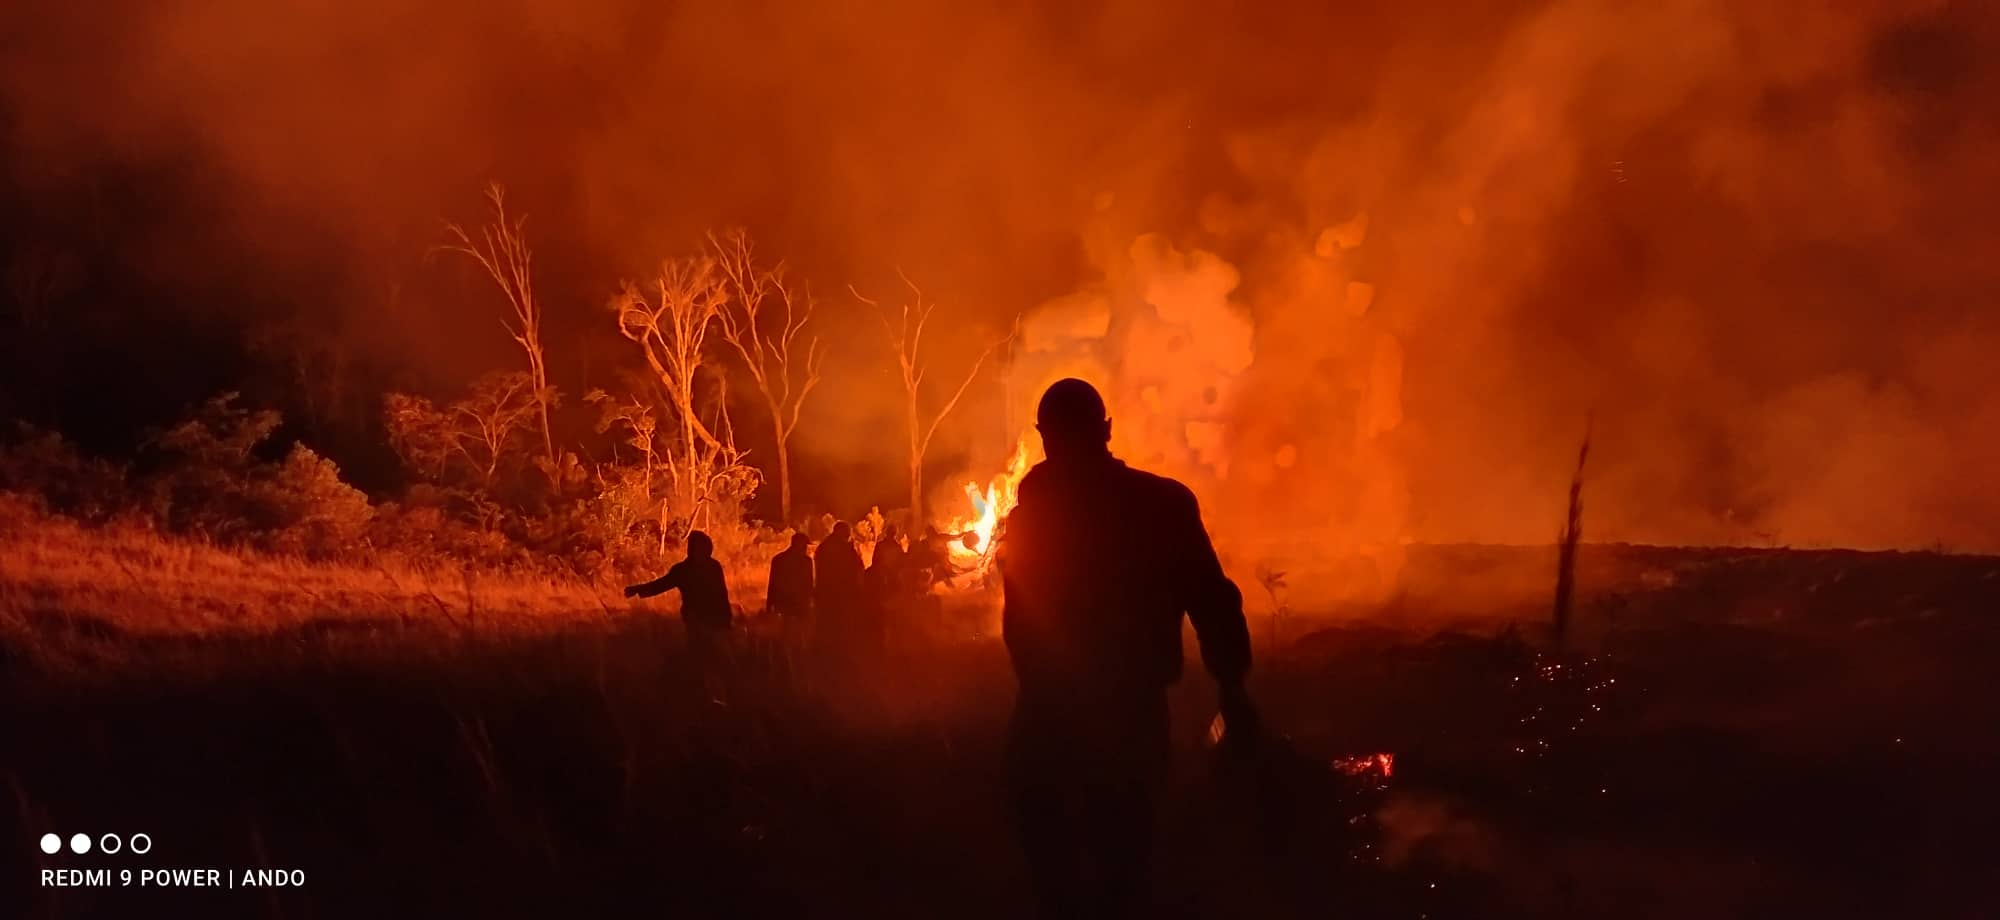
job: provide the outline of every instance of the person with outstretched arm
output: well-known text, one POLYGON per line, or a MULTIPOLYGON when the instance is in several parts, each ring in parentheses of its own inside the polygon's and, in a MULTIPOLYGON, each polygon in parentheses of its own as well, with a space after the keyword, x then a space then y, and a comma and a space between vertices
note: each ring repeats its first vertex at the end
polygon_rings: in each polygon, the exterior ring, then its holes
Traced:
POLYGON ((719 651, 726 643, 732 620, 732 610, 722 566, 714 557, 714 543, 706 533, 696 530, 689 533, 686 541, 687 557, 671 567, 665 575, 653 581, 629 586, 623 590, 626 597, 652 597, 677 588, 681 593, 681 613, 691 652, 705 661, 719 651))
POLYGON ((1101 395, 1087 382, 1067 378, 1049 387, 1039 403, 1036 422, 1048 457, 1023 478, 998 551, 1003 585, 1003 633, 1019 686, 1006 757, 1010 794, 1040 907, 1049 916, 1126 917, 1147 914, 1154 809, 1166 774, 1171 746, 1166 689, 1181 675, 1181 617, 1193 622, 1205 666, 1217 683, 1222 717, 1234 744, 1256 736, 1259 723, 1244 684, 1250 665, 1250 642, 1239 590, 1224 572, 1202 522, 1195 495, 1179 482, 1130 468, 1109 453, 1111 424, 1101 395))

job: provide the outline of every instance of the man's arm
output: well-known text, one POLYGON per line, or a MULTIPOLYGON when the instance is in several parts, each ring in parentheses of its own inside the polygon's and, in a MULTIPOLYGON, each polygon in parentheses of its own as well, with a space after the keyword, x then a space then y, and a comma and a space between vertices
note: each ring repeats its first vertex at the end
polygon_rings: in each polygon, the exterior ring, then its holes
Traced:
POLYGON ((680 587, 679 577, 682 571, 682 565, 677 563, 666 574, 655 580, 626 587, 624 594, 628 597, 652 597, 670 590, 680 587))
POLYGON ((1179 526, 1182 568, 1182 602, 1197 634, 1205 667, 1217 681, 1219 709, 1232 750, 1250 751, 1262 733, 1261 720, 1244 684, 1251 662, 1249 631, 1243 611, 1241 592, 1225 573, 1200 517, 1199 506, 1191 491, 1182 488, 1185 509, 1179 526))
POLYGON ((1182 554, 1180 599, 1196 631, 1205 667, 1225 690, 1241 687, 1251 663, 1250 639, 1240 590, 1226 575, 1202 522, 1196 497, 1182 487, 1183 509, 1178 525, 1182 554))

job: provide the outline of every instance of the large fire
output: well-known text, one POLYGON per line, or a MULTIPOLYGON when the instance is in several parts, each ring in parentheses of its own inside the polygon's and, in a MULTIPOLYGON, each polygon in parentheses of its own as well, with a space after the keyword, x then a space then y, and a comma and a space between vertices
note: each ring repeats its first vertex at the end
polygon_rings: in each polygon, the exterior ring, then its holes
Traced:
POLYGON ((961 571, 983 573, 992 561, 995 539, 1001 524, 1017 503, 1017 485, 1032 464, 1031 434, 1023 432, 1004 471, 994 476, 983 489, 974 481, 964 482, 963 489, 968 501, 968 511, 948 520, 940 529, 951 536, 949 544, 950 562, 961 571))

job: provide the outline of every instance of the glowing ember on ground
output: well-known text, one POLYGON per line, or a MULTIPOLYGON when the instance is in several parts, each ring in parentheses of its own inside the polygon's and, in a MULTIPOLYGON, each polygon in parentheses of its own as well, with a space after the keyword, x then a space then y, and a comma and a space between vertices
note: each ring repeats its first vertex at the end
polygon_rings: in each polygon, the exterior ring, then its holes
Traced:
POLYGON ((1395 754, 1382 752, 1377 753, 1333 758, 1330 765, 1335 771, 1348 776, 1377 776, 1385 780, 1393 777, 1395 754))

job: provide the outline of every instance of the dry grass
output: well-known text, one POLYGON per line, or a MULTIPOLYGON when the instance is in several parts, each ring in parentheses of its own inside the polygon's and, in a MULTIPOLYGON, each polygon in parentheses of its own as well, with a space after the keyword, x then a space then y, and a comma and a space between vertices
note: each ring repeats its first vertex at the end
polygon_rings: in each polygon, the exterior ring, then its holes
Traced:
MULTIPOLYGON (((1000 769, 1012 680, 1000 642, 909 640, 868 656, 741 637, 720 671, 693 661, 668 627, 672 603, 627 604, 613 585, 401 562, 329 566, 233 552, 127 528, 83 529, 0 500, 0 736, 27 742, 0 746, 0 821, 30 829, 146 828, 195 864, 302 866, 314 881, 267 904, 269 916, 439 915, 500 917, 630 913, 634 904, 671 916, 1019 917, 1029 912, 1000 769)), ((1412 553, 1412 583, 1449 586, 1261 653, 1252 691, 1289 740, 1250 764, 1223 765, 1193 743, 1214 712, 1211 686, 1193 674, 1173 694, 1179 748, 1161 825, 1159 894, 1183 916, 1989 916, 1995 903, 1979 872, 1999 806, 1989 790, 1996 705, 1982 683, 1991 668, 2000 561, 1933 555, 1584 547, 1577 556, 1581 633, 1605 654, 1566 684, 1499 622, 1544 620, 1549 548, 1433 547, 1412 553), (1394 783, 1363 787, 1326 764, 1373 751, 1395 753, 1394 783), (1451 616, 1483 626, 1432 633, 1451 616), (1594 677, 1615 667, 1617 695, 1594 677)), ((36 890, 20 917, 180 915, 195 902, 173 892, 36 890)), ((745 562, 732 573, 744 600, 758 572, 745 562)))
MULTIPOLYGON (((677 613, 677 597, 642 603, 624 599, 616 581, 474 567, 450 560, 422 561, 385 554, 372 559, 326 563, 221 546, 159 533, 138 525, 87 526, 40 512, 18 498, 0 494, 0 621, 19 627, 40 627, 57 620, 88 631, 138 637, 261 636, 340 624, 359 626, 439 626, 469 632, 535 633, 584 618, 595 619, 630 612, 677 613)), ((745 549, 743 559, 727 568, 734 598, 748 611, 761 608, 765 555, 745 549)))

